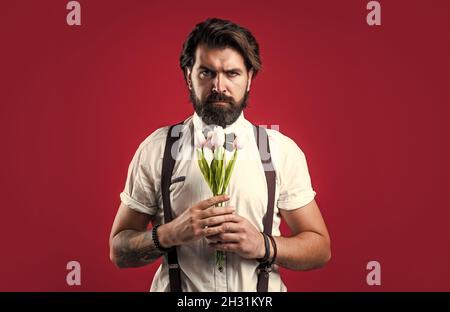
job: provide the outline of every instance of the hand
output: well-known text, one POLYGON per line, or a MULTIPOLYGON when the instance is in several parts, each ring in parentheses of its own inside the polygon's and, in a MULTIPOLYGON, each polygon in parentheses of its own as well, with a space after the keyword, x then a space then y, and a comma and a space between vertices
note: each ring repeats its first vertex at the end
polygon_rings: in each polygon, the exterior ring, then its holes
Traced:
POLYGON ((261 232, 245 218, 235 214, 230 216, 230 220, 221 224, 223 231, 222 233, 209 237, 209 239, 217 241, 217 243, 211 243, 208 245, 218 250, 236 253, 242 257, 248 259, 253 259, 262 258, 265 253, 265 247, 264 238, 261 232))
POLYGON ((220 196, 216 196, 200 202, 187 209, 179 216, 168 223, 161 225, 158 229, 158 236, 162 247, 168 248, 174 246, 181 245, 212 235, 216 235, 223 232, 223 228, 219 225, 230 220, 236 208, 230 206, 222 207, 215 207, 216 204, 229 200, 228 195, 222 195, 220 196))

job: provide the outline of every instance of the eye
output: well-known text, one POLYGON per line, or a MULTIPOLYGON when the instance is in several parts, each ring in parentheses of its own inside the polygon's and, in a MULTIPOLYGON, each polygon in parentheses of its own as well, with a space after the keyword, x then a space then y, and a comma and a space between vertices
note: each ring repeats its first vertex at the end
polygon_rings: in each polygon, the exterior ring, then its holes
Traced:
POLYGON ((239 75, 239 73, 235 71, 231 71, 227 72, 227 75, 230 77, 235 77, 239 75))
POLYGON ((212 77, 212 72, 209 70, 204 70, 200 71, 200 77, 203 78, 207 78, 212 77))

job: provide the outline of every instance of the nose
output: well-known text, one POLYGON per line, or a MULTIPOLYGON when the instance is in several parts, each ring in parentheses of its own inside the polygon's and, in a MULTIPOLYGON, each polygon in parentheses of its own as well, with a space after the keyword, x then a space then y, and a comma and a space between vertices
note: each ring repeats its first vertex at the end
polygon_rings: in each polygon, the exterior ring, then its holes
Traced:
POLYGON ((221 93, 226 93, 227 90, 225 84, 225 78, 222 73, 218 73, 215 78, 213 82, 213 87, 212 91, 214 92, 221 93))

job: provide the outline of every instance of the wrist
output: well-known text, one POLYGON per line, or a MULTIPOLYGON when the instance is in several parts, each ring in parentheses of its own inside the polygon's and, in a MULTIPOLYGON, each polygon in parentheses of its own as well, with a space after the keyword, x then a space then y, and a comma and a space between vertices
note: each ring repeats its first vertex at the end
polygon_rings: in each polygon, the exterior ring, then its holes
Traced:
POLYGON ((260 259, 264 258, 266 252, 264 235, 261 231, 260 235, 261 234, 259 238, 259 244, 258 253, 256 259, 260 259))
POLYGON ((269 260, 273 259, 274 255, 274 248, 273 241, 274 240, 270 239, 270 242, 269 247, 270 245, 269 249, 270 247, 269 256, 269 260))
POLYGON ((160 246, 166 249, 168 249, 176 245, 171 241, 170 229, 170 225, 168 224, 161 224, 157 229, 157 235, 159 242, 160 246))
MULTIPOLYGON (((261 257, 258 257, 256 260, 261 263, 267 263, 269 259, 270 253, 270 243, 269 238, 265 233, 261 232, 262 237, 263 241, 262 253, 260 252, 261 257)), ((261 247, 261 244, 260 245, 261 247)))
POLYGON ((276 261, 277 255, 277 244, 275 239, 272 235, 268 235, 271 242, 270 247, 270 256, 269 258, 271 259, 269 264, 270 264, 271 267, 276 261))

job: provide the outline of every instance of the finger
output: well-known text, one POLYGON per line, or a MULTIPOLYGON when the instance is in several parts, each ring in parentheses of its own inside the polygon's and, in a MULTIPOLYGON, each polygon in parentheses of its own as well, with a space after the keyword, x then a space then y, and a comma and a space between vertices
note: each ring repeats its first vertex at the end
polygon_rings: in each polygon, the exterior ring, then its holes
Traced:
POLYGON ((209 240, 216 242, 220 240, 219 237, 220 239, 219 235, 220 237, 220 233, 218 234, 207 236, 209 240))
POLYGON ((215 196, 202 201, 198 203, 197 207, 201 210, 203 210, 210 207, 226 201, 229 200, 229 196, 227 195, 218 195, 220 196, 215 196))
MULTIPOLYGON (((240 232, 242 231, 242 227, 239 223, 235 222, 225 222, 221 224, 223 231, 222 233, 233 233, 240 232)), ((237 216, 236 220, 239 220, 239 217, 237 216)))
POLYGON ((212 236, 215 236, 221 233, 227 233, 225 232, 232 233, 241 232, 241 226, 237 223, 229 222, 225 222, 219 225, 208 227, 210 226, 204 226, 203 229, 202 233, 205 237, 212 238, 212 236))
POLYGON ((199 223, 201 227, 202 227, 209 226, 207 227, 213 226, 224 223, 225 222, 239 222, 240 220, 236 215, 232 214, 224 214, 226 215, 222 215, 208 218, 202 219, 201 219, 199 223))
POLYGON ((218 226, 209 227, 207 226, 202 229, 202 232, 203 236, 210 238, 210 237, 215 236, 218 234, 223 233, 223 229, 220 225, 218 226))
POLYGON ((210 207, 204 210, 199 213, 200 219, 221 215, 233 213, 235 210, 235 208, 231 206, 228 206, 224 207, 210 207))
POLYGON ((210 243, 209 246, 217 250, 228 251, 232 251, 230 252, 236 251, 238 250, 239 244, 237 243, 210 243))
POLYGON ((239 243, 241 240, 240 234, 236 233, 221 233, 216 235, 210 236, 207 238, 211 240, 211 241, 215 241, 223 243, 233 243, 231 242, 239 243))

